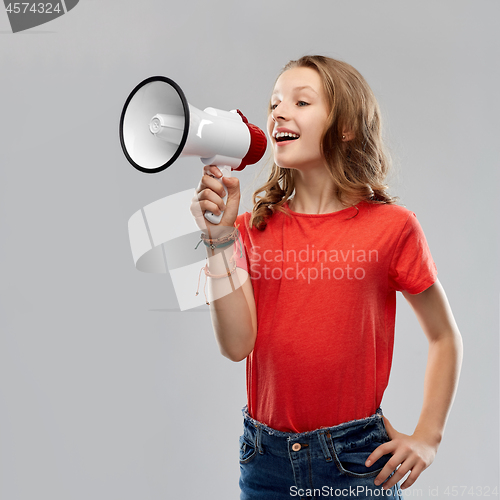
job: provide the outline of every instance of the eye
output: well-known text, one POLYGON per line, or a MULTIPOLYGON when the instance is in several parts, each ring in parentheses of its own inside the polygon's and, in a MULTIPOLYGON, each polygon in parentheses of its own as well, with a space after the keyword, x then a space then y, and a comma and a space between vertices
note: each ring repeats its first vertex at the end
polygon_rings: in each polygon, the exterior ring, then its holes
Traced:
POLYGON ((271 104, 270 107, 271 110, 277 109, 275 108, 279 105, 277 104, 271 104))
POLYGON ((298 101, 297 104, 300 108, 301 107, 309 105, 310 104, 304 101, 298 101))

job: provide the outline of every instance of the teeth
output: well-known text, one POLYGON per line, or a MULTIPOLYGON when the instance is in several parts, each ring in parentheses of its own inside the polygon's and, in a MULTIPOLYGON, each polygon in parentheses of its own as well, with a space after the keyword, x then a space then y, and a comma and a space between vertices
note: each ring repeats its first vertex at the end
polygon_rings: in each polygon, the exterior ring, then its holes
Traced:
POLYGON ((300 135, 288 132, 278 132, 275 136, 276 139, 286 137, 298 138, 299 136, 300 135))

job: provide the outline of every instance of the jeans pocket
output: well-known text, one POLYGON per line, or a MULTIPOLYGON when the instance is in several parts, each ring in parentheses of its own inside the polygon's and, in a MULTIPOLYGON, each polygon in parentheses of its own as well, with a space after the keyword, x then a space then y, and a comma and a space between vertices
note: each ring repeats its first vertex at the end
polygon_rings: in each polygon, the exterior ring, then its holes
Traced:
POLYGON ((355 449, 347 450, 337 455, 335 461, 340 472, 353 477, 363 478, 376 477, 392 456, 391 454, 384 455, 371 466, 366 468, 365 463, 369 455, 374 451, 377 446, 367 446, 355 449))
POLYGON ((333 439, 331 444, 335 462, 340 472, 346 475, 359 478, 368 478, 377 476, 382 469, 392 456, 391 454, 384 455, 368 468, 365 465, 366 460, 375 449, 389 440, 385 429, 378 429, 366 436, 358 435, 351 441, 342 440, 338 444, 333 439))
POLYGON ((257 451, 254 443, 252 443, 250 439, 244 434, 239 438, 239 458, 240 464, 246 464, 255 458, 257 451))

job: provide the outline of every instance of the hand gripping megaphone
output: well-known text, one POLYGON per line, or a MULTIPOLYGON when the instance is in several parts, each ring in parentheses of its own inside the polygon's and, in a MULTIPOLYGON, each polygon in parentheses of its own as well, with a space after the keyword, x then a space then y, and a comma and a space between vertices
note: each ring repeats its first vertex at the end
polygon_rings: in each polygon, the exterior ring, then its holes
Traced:
MULTIPOLYGON (((128 160, 136 169, 146 173, 156 173, 162 171, 174 163, 181 156, 198 156, 205 165, 217 165, 225 177, 231 176, 231 170, 241 170, 247 165, 257 163, 265 153, 267 142, 264 132, 255 125, 250 124, 239 110, 225 111, 209 107, 202 111, 189 104, 181 88, 171 79, 160 76, 148 78, 135 87, 127 99, 122 112, 120 122, 120 140, 123 151, 128 160)), ((218 224, 223 216, 206 211, 204 216, 213 224, 218 224)), ((228 199, 226 190, 224 202, 228 199)))

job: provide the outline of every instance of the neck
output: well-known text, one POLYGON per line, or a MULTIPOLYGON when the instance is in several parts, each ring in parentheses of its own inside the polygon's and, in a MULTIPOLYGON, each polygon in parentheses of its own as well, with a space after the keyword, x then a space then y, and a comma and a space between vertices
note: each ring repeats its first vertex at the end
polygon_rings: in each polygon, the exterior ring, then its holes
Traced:
POLYGON ((347 207, 341 203, 336 194, 336 186, 330 175, 326 169, 323 168, 319 170, 304 172, 300 170, 294 170, 295 194, 289 203, 290 209, 298 213, 313 214, 320 214, 329 213, 345 209, 347 207))

